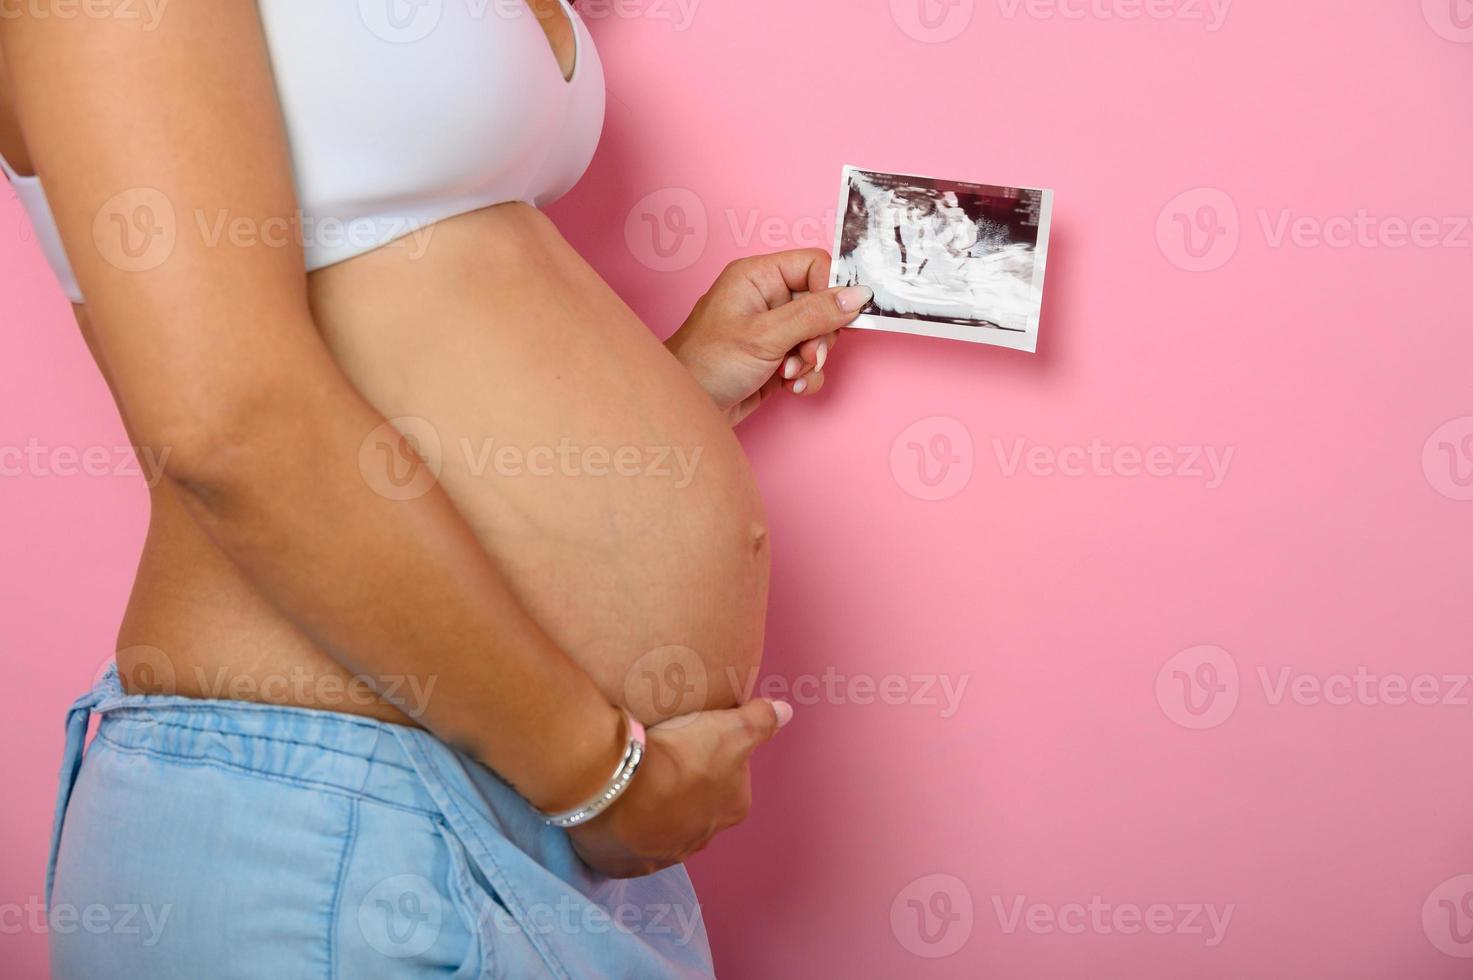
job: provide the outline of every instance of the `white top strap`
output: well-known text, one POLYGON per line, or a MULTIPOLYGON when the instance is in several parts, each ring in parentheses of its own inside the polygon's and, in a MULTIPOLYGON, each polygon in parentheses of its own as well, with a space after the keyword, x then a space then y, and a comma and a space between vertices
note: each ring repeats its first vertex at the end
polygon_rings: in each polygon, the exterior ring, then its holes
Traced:
POLYGON ((23 209, 27 212, 42 252, 57 278, 65 294, 72 303, 83 303, 79 286, 64 250, 56 223, 38 176, 20 176, 0 155, 0 164, 23 209))

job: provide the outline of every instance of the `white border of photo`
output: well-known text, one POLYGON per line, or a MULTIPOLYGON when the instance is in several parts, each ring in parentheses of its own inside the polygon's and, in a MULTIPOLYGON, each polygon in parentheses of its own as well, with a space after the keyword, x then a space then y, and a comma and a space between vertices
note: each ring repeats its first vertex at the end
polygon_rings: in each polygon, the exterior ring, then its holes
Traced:
POLYGON ((1041 316, 1044 282, 1051 226, 1054 192, 1050 189, 1018 185, 985 184, 981 182, 897 172, 845 164, 843 168, 835 220, 833 247, 834 268, 829 286, 836 286, 843 232, 850 194, 850 175, 855 172, 883 174, 921 181, 941 181, 1013 188, 1040 192, 1042 196, 1035 253, 1032 286, 1035 301, 1025 330, 1018 330, 947 323, 939 321, 866 313, 858 317, 850 327, 925 336, 996 346, 1032 353, 1036 351, 1041 316))

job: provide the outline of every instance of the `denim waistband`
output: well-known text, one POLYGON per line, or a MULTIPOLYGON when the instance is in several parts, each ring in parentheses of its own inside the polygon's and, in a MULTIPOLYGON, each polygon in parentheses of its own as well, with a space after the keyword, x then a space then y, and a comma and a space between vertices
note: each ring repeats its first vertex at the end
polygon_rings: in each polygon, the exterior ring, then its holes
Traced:
POLYGON ((418 729, 330 711, 238 701, 216 701, 183 697, 124 694, 113 669, 100 682, 101 698, 93 711, 101 715, 96 737, 114 749, 168 756, 186 764, 192 761, 228 767, 259 776, 281 779, 434 815, 439 810, 400 740, 407 735, 424 736, 418 729))
MULTIPOLYGON (((458 885, 469 903, 481 881, 531 945, 541 963, 537 971, 565 980, 584 976, 709 977, 710 953, 702 925, 694 941, 675 944, 654 930, 551 930, 539 919, 547 910, 631 908, 680 908, 689 910, 699 927, 699 907, 684 868, 675 867, 640 879, 612 880, 593 873, 576 856, 565 833, 545 824, 535 809, 491 771, 424 730, 341 713, 240 701, 125 694, 113 664, 89 692, 77 700, 69 711, 45 890, 49 903, 66 809, 81 767, 90 715, 101 715, 96 736, 107 750, 166 756, 180 763, 232 768, 249 777, 289 781, 324 791, 352 795, 425 814, 435 821, 456 865, 458 885)), ((475 923, 486 949, 506 933, 489 909, 475 923)))

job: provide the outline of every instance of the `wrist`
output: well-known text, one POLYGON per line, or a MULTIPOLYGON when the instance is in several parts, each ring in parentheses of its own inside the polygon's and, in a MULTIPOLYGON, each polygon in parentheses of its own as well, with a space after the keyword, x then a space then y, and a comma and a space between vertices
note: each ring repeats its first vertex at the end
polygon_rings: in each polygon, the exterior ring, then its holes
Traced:
POLYGON ((719 357, 714 356, 711 345, 691 337, 688 324, 683 326, 664 343, 667 349, 712 401, 719 412, 726 414, 740 399, 733 400, 725 389, 730 386, 722 382, 723 373, 719 357))
POLYGON ((694 374, 695 372, 689 357, 689 334, 687 324, 683 324, 664 342, 667 349, 676 360, 694 374))
POLYGON ((571 722, 566 733, 560 737, 552 758, 558 762, 535 780, 535 784, 522 787, 522 793, 535 808, 544 813, 561 812, 579 805, 603 790, 624 754, 627 744, 622 713, 619 708, 600 699, 600 704, 568 713, 571 722))
POLYGON ((646 743, 644 725, 627 709, 621 709, 622 722, 621 739, 624 748, 620 760, 611 774, 597 790, 573 806, 559 811, 549 812, 544 811, 541 815, 546 823, 559 828, 573 829, 594 820, 621 799, 637 775, 643 760, 646 743))

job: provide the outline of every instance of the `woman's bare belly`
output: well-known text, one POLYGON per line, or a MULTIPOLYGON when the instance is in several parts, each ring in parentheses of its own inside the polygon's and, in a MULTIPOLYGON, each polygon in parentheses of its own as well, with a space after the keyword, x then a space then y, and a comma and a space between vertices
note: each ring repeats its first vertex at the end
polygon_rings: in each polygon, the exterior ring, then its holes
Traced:
MULTIPOLYGON (((441 222, 420 235, 312 274, 309 291, 317 324, 340 366, 367 398, 410 436, 527 609, 616 703, 626 703, 647 721, 740 701, 760 658, 768 578, 768 549, 762 504, 740 446, 706 394, 538 211, 509 203, 441 222)), ((372 695, 261 596, 199 530, 166 480, 154 489, 151 527, 120 637, 119 664, 128 687, 322 708, 410 723, 397 709, 372 695)), ((408 492, 387 441, 367 433, 359 458, 365 481, 387 495, 408 492)), ((453 689, 455 677, 432 679, 453 689)))

